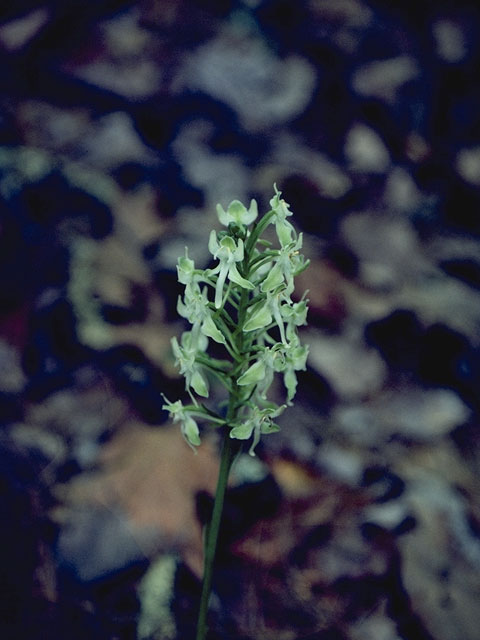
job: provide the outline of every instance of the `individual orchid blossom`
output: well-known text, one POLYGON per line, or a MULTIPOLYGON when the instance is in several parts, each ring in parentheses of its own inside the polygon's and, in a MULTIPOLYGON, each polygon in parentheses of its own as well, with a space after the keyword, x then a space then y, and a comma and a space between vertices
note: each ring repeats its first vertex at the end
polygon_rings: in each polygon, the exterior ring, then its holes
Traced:
POLYGON ((290 341, 294 340, 297 336, 297 327, 301 326, 306 324, 306 320, 308 309, 307 300, 303 298, 298 302, 288 305, 283 305, 281 309, 282 317, 287 324, 286 331, 287 340, 290 341))
POLYGON ((212 316, 211 311, 208 306, 208 299, 206 286, 202 292, 198 284, 194 285, 188 284, 185 289, 185 302, 179 295, 177 303, 177 311, 180 316, 188 320, 192 325, 191 333, 196 338, 199 329, 202 334, 221 344, 225 344, 225 338, 216 326, 212 316))
POLYGON ((189 248, 185 247, 185 256, 178 257, 177 266, 177 271, 178 281, 182 284, 187 285, 192 284, 195 280, 195 268, 194 261, 188 257, 188 249, 189 248))
POLYGON ((288 347, 285 351, 285 365, 283 369, 284 380, 284 384, 287 390, 287 404, 291 405, 294 397, 296 393, 297 383, 296 371, 305 370, 308 353, 308 345, 301 345, 297 336, 289 343, 288 347))
POLYGON ((281 246, 274 258, 274 266, 269 270, 265 279, 261 285, 261 290, 264 292, 272 290, 284 281, 293 292, 294 286, 293 280, 295 276, 305 269, 308 265, 310 261, 305 261, 299 251, 302 247, 304 234, 300 233, 297 239, 287 244, 281 246))
POLYGON ((192 339, 193 335, 192 332, 184 332, 181 339, 182 345, 180 346, 176 337, 173 337, 171 341, 172 349, 181 373, 185 376, 187 392, 192 388, 200 396, 207 398, 209 395, 208 383, 201 371, 201 367, 196 363, 196 355, 198 351, 202 351, 206 349, 208 341, 206 337, 201 334, 198 335, 196 340, 192 339))
POLYGON ((289 206, 284 200, 280 198, 281 193, 277 188, 274 184, 275 196, 270 201, 270 205, 275 214, 272 218, 272 221, 275 225, 277 235, 282 247, 292 243, 292 236, 295 237, 295 230, 293 226, 286 218, 294 214, 289 210, 289 206))
POLYGON ((241 225, 247 226, 254 222, 258 215, 258 209, 256 201, 252 199, 248 211, 246 208, 239 200, 233 200, 225 211, 219 203, 216 208, 218 217, 221 224, 228 226, 231 222, 241 225))
POLYGON ((281 429, 271 420, 278 416, 283 412, 287 405, 282 405, 278 407, 272 403, 268 407, 260 408, 256 405, 253 406, 246 420, 240 424, 232 428, 230 432, 230 438, 235 438, 241 440, 245 440, 249 439, 253 436, 253 440, 249 450, 250 456, 255 456, 254 450, 260 440, 261 434, 267 434, 277 432, 281 429))
POLYGON ((181 431, 188 444, 193 447, 198 446, 201 444, 199 433, 199 429, 197 423, 193 418, 191 414, 180 400, 173 403, 164 397, 166 403, 162 408, 167 411, 168 411, 173 422, 180 422, 181 426, 181 431))
POLYGON ((266 393, 271 385, 275 372, 279 372, 283 370, 283 349, 281 344, 276 344, 272 347, 266 347, 259 353, 256 361, 238 378, 237 383, 240 386, 255 386, 258 396, 263 399, 266 399, 266 393))
POLYGON ((256 331, 266 327, 272 322, 272 315, 268 305, 264 302, 266 301, 262 299, 247 309, 245 324, 243 326, 243 331, 246 332, 256 331))
POLYGON ((291 304, 290 297, 291 290, 281 283, 275 290, 267 293, 266 299, 258 302, 247 310, 246 322, 243 327, 243 331, 249 332, 263 328, 268 327, 274 320, 279 330, 281 341, 285 346, 287 341, 284 324, 284 308, 291 304))
POLYGON ((216 232, 212 230, 209 241, 209 250, 215 258, 218 258, 219 264, 213 269, 208 271, 208 277, 218 274, 215 292, 215 298, 214 303, 217 310, 222 306, 223 294, 223 288, 227 277, 231 281, 243 288, 248 289, 254 289, 254 285, 249 281, 241 276, 235 263, 243 261, 244 257, 244 245, 242 239, 238 239, 237 242, 230 236, 226 235, 218 243, 216 232))

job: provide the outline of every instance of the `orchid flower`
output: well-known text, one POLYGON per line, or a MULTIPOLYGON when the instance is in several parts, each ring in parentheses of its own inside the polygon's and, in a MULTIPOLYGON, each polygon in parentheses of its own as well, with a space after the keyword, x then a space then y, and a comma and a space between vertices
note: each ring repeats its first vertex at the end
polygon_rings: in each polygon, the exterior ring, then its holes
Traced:
POLYGON ((219 264, 213 269, 208 271, 208 276, 217 275, 214 305, 218 309, 222 306, 223 292, 223 288, 227 277, 231 281, 246 289, 254 289, 254 285, 249 281, 241 276, 236 265, 244 259, 244 248, 243 241, 239 238, 236 244, 234 239, 228 235, 221 238, 220 242, 218 242, 216 232, 212 230, 209 241, 209 250, 215 258, 218 258, 219 264))
POLYGON ((233 200, 225 211, 219 203, 216 208, 219 221, 226 226, 233 222, 239 225, 249 225, 254 222, 258 215, 258 209, 256 201, 252 199, 248 211, 246 208, 239 200, 233 200))
POLYGON ((271 347, 266 347, 259 353, 256 361, 238 378, 237 383, 240 386, 247 386, 256 385, 256 389, 257 393, 262 399, 266 399, 266 392, 271 385, 275 371, 280 372, 283 368, 283 346, 279 343, 271 347))
POLYGON ((188 257, 188 249, 189 248, 185 247, 185 256, 178 257, 177 266, 177 276, 180 283, 185 285, 189 285, 196 281, 195 274, 195 268, 194 261, 188 257))
POLYGON ((187 392, 192 388, 200 396, 208 398, 209 394, 208 383, 201 371, 201 367, 196 362, 196 355, 198 351, 203 351, 207 348, 208 341, 206 337, 200 333, 196 337, 190 332, 184 332, 181 339, 181 347, 178 341, 174 336, 171 341, 172 349, 175 356, 177 365, 180 369, 180 373, 185 376, 186 386, 187 392))
POLYGON ((197 283, 194 285, 188 284, 185 289, 184 302, 179 295, 177 303, 177 311, 180 316, 188 320, 192 325, 192 334, 196 337, 199 330, 204 335, 212 339, 221 344, 225 344, 225 338, 216 326, 212 316, 211 311, 208 306, 208 299, 206 286, 202 291, 197 283))
POLYGON ((255 405, 251 408, 250 414, 244 422, 232 428, 230 432, 230 437, 242 440, 246 440, 253 436, 253 440, 249 450, 251 456, 255 455, 254 450, 258 443, 262 434, 266 434, 279 431, 279 427, 271 420, 283 412, 287 405, 282 405, 278 407, 272 403, 267 407, 262 409, 255 405))
POLYGON ((308 345, 301 345, 297 336, 296 339, 292 340, 285 351, 285 362, 283 370, 284 380, 284 384, 287 390, 287 404, 291 405, 294 397, 296 393, 297 383, 296 371, 305 370, 308 353, 308 345))
POLYGON ((275 214, 272 218, 272 221, 275 225, 278 238, 282 247, 292 243, 292 238, 295 234, 295 230, 293 226, 286 218, 293 215, 289 209, 289 205, 284 200, 280 198, 281 194, 274 184, 275 196, 270 201, 270 205, 275 214))
POLYGON ((173 403, 164 397, 166 404, 161 408, 168 411, 173 422, 180 422, 181 426, 181 431, 185 439, 190 446, 198 446, 201 444, 198 425, 189 412, 180 400, 173 403))

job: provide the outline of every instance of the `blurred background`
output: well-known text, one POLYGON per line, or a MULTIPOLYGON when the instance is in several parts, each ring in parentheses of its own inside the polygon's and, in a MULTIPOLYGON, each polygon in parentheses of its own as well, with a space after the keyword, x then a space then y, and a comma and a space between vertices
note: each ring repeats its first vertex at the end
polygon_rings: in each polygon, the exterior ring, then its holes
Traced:
POLYGON ((198 266, 208 265, 207 237, 216 223, 215 205, 255 197, 265 213, 275 181, 292 210, 312 266, 299 279, 297 294, 308 288, 311 311, 301 337, 311 346, 308 369, 300 374, 297 403, 281 416, 281 432, 263 439, 255 459, 240 457, 228 495, 212 603, 211 640, 478 640, 480 624, 480 459, 479 414, 480 350, 480 11, 475 2, 350 0, 68 0, 18 1, 1 8, 0 145, 0 514, 0 626, 5 639, 177 640, 193 638, 201 568, 201 525, 210 509, 218 454, 214 434, 194 456, 162 410, 161 391, 174 401, 185 393, 170 352, 170 338, 184 330, 175 309, 179 292, 174 264, 187 245, 198 266))

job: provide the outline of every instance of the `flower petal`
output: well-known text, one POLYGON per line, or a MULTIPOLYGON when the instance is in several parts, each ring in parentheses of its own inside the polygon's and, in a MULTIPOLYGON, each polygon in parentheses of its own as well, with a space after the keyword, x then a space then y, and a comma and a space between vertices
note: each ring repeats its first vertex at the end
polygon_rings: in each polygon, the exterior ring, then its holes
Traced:
POLYGON ((221 224, 225 225, 223 226, 228 226, 228 225, 231 220, 227 210, 226 212, 221 205, 217 203, 216 208, 218 218, 221 224))
POLYGON ((219 246, 217 239, 216 231, 212 230, 209 237, 208 248, 210 253, 215 257, 220 247, 219 246))
POLYGON ((249 225, 258 217, 258 210, 256 201, 252 199, 248 211, 240 200, 233 200, 229 205, 226 212, 220 204, 217 205, 216 209, 219 220, 223 225, 228 226, 231 222, 241 225, 249 225))
POLYGON ((215 293, 215 298, 214 303, 216 308, 219 309, 222 305, 223 289, 229 268, 227 264, 223 263, 221 266, 220 272, 217 279, 215 293))
POLYGON ((190 385, 198 395, 204 397, 208 398, 209 394, 208 385, 205 379, 202 375, 198 370, 194 371, 190 381, 190 385))
POLYGON ((188 308, 187 307, 182 300, 181 296, 178 296, 177 303, 177 312, 180 316, 184 318, 188 318, 189 314, 188 308))
POLYGON ((238 385, 243 386, 254 384, 264 379, 266 371, 265 363, 261 359, 249 367, 243 375, 238 378, 237 383, 238 385))
POLYGON ((284 277, 283 270, 280 264, 277 262, 269 272, 266 278, 263 282, 261 286, 261 292, 269 292, 273 290, 284 282, 284 277))
POLYGON ((199 435, 199 429, 197 424, 193 418, 185 413, 181 427, 183 434, 189 444, 195 446, 200 446, 201 442, 199 435))
POLYGON ((263 301, 256 304, 251 307, 252 310, 250 314, 247 314, 247 319, 243 327, 243 331, 247 332, 259 329, 269 325, 272 320, 272 316, 269 308, 265 305, 264 301, 263 301))
POLYGON ((248 211, 241 201, 237 200, 233 200, 228 207, 227 213, 231 216, 229 221, 235 222, 238 224, 243 224, 243 219, 248 211))
POLYGON ((233 255, 235 262, 243 261, 244 257, 244 246, 243 241, 240 237, 234 250, 233 251, 233 255))
POLYGON ((261 424, 261 433, 267 435, 265 434, 275 433, 280 431, 280 426, 268 419, 264 420, 261 424))
POLYGON ((284 383, 287 390, 287 402, 290 404, 294 397, 296 393, 297 383, 297 378, 293 368, 288 368, 284 374, 284 383))
POLYGON ((282 247, 286 246, 292 242, 292 233, 294 233, 294 227, 288 221, 284 220, 278 220, 275 225, 277 236, 279 240, 282 247))
POLYGON ((208 337, 212 338, 212 339, 221 344, 225 344, 225 338, 216 326, 211 316, 207 316, 203 322, 201 328, 202 333, 208 337))
POLYGON ((232 264, 229 269, 228 276, 230 280, 242 287, 246 289, 250 289, 250 290, 254 289, 254 285, 252 283, 241 276, 235 264, 232 264))
POLYGON ((178 281, 183 284, 187 285, 192 281, 195 268, 193 260, 189 259, 188 254, 188 250, 189 249, 185 248, 185 256, 178 257, 177 269, 178 281))
POLYGON ((241 440, 245 440, 250 438, 252 434, 254 426, 251 420, 247 420, 247 421, 231 429, 230 434, 230 438, 233 438, 241 440))
POLYGON ((248 225, 250 224, 257 218, 258 214, 258 208, 257 203, 255 199, 251 199, 249 210, 244 214, 243 221, 242 219, 243 224, 248 225))

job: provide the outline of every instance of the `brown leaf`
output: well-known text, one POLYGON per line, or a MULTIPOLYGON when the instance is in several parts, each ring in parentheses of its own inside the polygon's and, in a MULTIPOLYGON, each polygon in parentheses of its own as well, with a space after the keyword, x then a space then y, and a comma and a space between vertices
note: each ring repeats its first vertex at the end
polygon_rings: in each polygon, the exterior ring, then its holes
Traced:
POLYGON ((202 545, 201 528, 195 514, 195 494, 202 489, 214 493, 218 469, 218 463, 214 447, 207 441, 194 454, 182 439, 179 428, 173 427, 156 429, 137 423, 126 427, 106 445, 102 456, 103 466, 100 471, 87 477, 79 478, 70 488, 68 498, 75 503, 99 503, 108 508, 121 508, 132 523, 133 530, 158 530, 159 546, 179 552, 195 573, 200 576, 202 564, 202 545))

